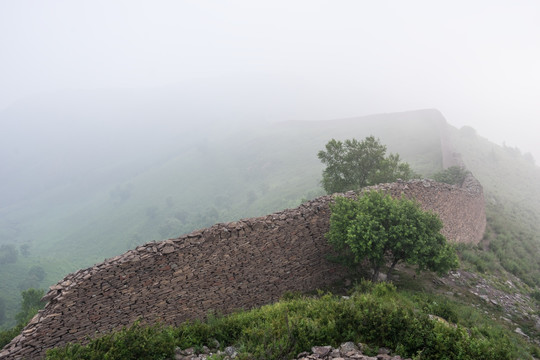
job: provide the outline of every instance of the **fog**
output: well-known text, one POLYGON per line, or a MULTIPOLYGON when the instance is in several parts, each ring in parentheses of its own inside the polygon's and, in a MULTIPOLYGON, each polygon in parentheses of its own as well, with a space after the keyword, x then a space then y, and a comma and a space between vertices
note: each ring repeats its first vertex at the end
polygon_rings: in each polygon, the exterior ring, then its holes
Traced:
POLYGON ((172 238, 201 228, 298 206, 303 201, 323 194, 320 184, 322 165, 315 155, 331 137, 340 138, 373 133, 421 174, 428 177, 441 166, 440 114, 454 127, 473 126, 481 136, 508 147, 498 147, 473 135, 471 129, 451 130, 458 150, 468 157, 490 203, 537 224, 539 168, 531 166, 530 157, 517 153, 531 153, 540 165, 540 107, 540 1, 520 1, 361 1, 275 0, 271 1, 109 0, 80 1, 62 0, 0 0, 0 303, 5 302, 5 320, 0 315, 0 329, 14 326, 22 289, 45 288, 70 273, 153 240, 172 238), (39 278, 31 271, 34 266, 42 267, 39 278))
MULTIPOLYGON (((40 101, 65 99, 68 107, 70 94, 86 91, 93 96, 107 97, 110 91, 146 94, 168 95, 189 92, 190 88, 197 87, 196 94, 205 94, 204 98, 190 99, 203 109, 226 106, 229 116, 222 116, 227 122, 240 117, 253 120, 328 119, 436 107, 455 126, 471 125, 482 135, 496 142, 518 147, 540 159, 539 130, 540 64, 540 4, 536 1, 337 1, 90 1, 0 1, 0 110, 40 101), (219 102, 235 94, 237 100, 230 104, 219 102)), ((155 115, 151 121, 177 121, 174 116, 160 111, 161 120, 155 115)), ((192 115, 190 119, 196 118, 197 106, 191 106, 192 115)))

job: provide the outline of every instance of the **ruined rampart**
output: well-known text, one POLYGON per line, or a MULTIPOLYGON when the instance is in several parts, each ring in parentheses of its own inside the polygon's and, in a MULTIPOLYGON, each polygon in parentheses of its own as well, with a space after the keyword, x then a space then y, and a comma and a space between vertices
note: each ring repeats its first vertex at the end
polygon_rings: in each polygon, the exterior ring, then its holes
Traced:
MULTIPOLYGON (((34 359, 43 357, 45 349, 95 336, 132 323, 139 318, 149 322, 158 320, 167 324, 177 324, 188 319, 203 317, 211 310, 227 313, 239 308, 250 308, 275 301, 287 290, 305 291, 328 285, 344 275, 345 270, 327 262, 324 257, 330 250, 323 235, 328 232, 331 196, 323 196, 298 207, 266 216, 217 225, 174 239, 144 245, 90 268, 69 275, 51 289, 45 297, 48 303, 31 321, 18 336, 0 352, 1 359, 34 359)), ((443 232, 452 241, 476 243, 481 240, 486 223, 482 188, 473 178, 469 178, 462 189, 428 180, 418 180, 376 186, 398 196, 404 195, 418 199, 424 208, 438 212, 445 224, 443 232)))

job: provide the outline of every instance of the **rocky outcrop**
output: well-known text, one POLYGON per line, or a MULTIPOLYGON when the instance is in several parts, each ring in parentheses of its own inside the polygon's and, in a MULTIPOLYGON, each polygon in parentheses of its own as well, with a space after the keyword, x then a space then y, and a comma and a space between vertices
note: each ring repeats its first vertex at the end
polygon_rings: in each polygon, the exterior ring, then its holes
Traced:
MULTIPOLYGON (((329 225, 331 196, 323 196, 293 209, 289 209, 266 216, 213 226, 178 238, 146 244, 102 263, 67 276, 46 294, 47 305, 31 321, 15 339, 0 352, 1 359, 41 358, 48 348, 86 339, 131 324, 138 319, 149 322, 158 321, 168 324, 178 324, 188 319, 202 318, 211 310, 227 313, 240 308, 251 308, 275 301, 286 291, 305 291, 326 286, 344 276, 346 270, 326 261, 326 255, 331 251, 324 237, 329 225)), ((444 224, 443 233, 452 241, 478 243, 481 239, 486 225, 482 187, 472 177, 460 188, 427 180, 418 180, 379 185, 373 188, 386 191, 395 196, 405 196, 417 199, 424 208, 438 212, 444 224)))

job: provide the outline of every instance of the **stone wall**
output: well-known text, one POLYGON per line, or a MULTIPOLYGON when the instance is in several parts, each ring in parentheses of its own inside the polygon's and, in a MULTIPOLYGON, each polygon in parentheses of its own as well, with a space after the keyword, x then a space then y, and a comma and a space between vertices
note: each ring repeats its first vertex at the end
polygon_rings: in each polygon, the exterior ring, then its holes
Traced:
MULTIPOLYGON (((286 291, 305 291, 329 285, 343 276, 346 270, 328 262, 324 258, 330 250, 323 235, 328 232, 331 196, 323 196, 298 207, 266 216, 217 225, 174 239, 144 245, 90 268, 69 275, 56 285, 51 287, 45 298, 48 302, 15 339, 0 352, 0 359, 34 359, 43 357, 45 349, 77 341, 84 341, 87 336, 95 336, 132 323, 139 318, 149 322, 159 320, 167 324, 178 324, 188 319, 204 317, 210 310, 227 313, 239 308, 251 308, 275 301, 286 291)), ((375 186, 397 196, 404 195, 418 199, 424 208, 438 212, 445 224, 443 232, 452 241, 477 243, 481 240, 486 223, 482 188, 474 178, 469 178, 462 189, 428 180, 419 180, 375 186)))
POLYGON ((439 183, 426 179, 377 185, 371 188, 385 191, 398 198, 403 193, 406 197, 417 199, 421 204, 423 209, 436 212, 443 222, 444 226, 441 232, 450 240, 456 242, 477 244, 481 241, 486 227, 486 220, 483 190, 480 184, 472 175, 467 175, 461 188, 446 184, 439 183))

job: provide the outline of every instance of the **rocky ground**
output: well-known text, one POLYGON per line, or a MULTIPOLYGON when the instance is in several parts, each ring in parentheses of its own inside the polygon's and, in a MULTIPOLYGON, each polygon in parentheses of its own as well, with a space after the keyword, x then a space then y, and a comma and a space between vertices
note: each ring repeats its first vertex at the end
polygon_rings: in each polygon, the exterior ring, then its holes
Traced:
POLYGON ((478 301, 473 306, 483 309, 485 313, 495 319, 499 319, 507 323, 512 327, 514 331, 527 339, 540 345, 540 313, 536 302, 528 295, 524 284, 517 278, 513 277, 502 281, 499 277, 491 276, 481 276, 477 274, 463 270, 451 271, 447 276, 437 280, 441 285, 445 285, 453 290, 455 296, 464 296, 471 295, 478 301), (524 326, 528 327, 527 328, 528 335, 520 328, 524 326))
MULTIPOLYGON (((351 359, 360 360, 411 360, 405 359, 398 355, 392 355, 390 350, 385 348, 379 349, 378 354, 374 356, 370 356, 363 354, 362 349, 365 347, 360 343, 355 345, 352 341, 341 344, 337 349, 330 346, 316 346, 311 349, 311 352, 304 352, 297 355, 296 360, 314 360, 318 359, 331 360, 347 360, 351 359)), ((226 347, 223 351, 217 350, 212 350, 204 346, 201 352, 197 352, 192 348, 182 350, 178 348, 174 360, 201 360, 212 359, 231 360, 236 358, 238 354, 234 347, 226 347)))

